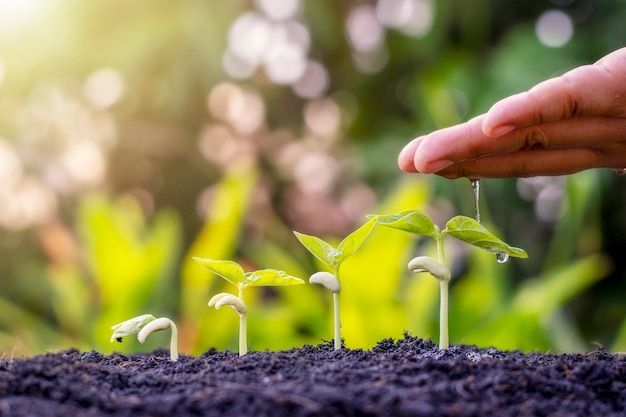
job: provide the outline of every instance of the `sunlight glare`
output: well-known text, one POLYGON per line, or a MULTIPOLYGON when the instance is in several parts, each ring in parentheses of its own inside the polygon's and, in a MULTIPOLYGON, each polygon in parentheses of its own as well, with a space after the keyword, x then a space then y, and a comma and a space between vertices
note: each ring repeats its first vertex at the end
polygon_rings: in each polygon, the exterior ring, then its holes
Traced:
POLYGON ((51 0, 0 0, 0 32, 7 32, 11 33, 36 20, 42 16, 50 6, 51 0))

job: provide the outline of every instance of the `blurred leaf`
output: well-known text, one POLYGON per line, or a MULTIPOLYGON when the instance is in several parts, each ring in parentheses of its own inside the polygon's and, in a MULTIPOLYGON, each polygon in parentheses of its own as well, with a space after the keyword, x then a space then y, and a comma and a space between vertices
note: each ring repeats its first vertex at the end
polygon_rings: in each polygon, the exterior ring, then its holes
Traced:
POLYGON ((193 260, 193 256, 214 259, 228 259, 232 257, 235 248, 239 241, 242 222, 248 208, 250 198, 257 180, 258 174, 256 168, 242 169, 234 169, 225 175, 214 187, 214 193, 204 226, 191 245, 183 261, 181 284, 181 330, 180 350, 201 353, 209 346, 221 345, 228 339, 232 337, 230 333, 234 327, 227 317, 225 322, 215 323, 206 314, 206 303, 210 297, 212 286, 216 286, 215 292, 221 292, 219 284, 213 284, 213 274, 209 274, 193 260), (217 326, 224 331, 217 331, 217 326))
POLYGON ((520 311, 533 312, 542 317, 548 316, 556 310, 561 308, 576 295, 580 294, 607 274, 610 270, 610 262, 604 255, 592 255, 567 265, 563 265, 543 275, 541 280, 537 279, 526 282, 519 290, 513 300, 510 308, 520 311))
MULTIPOLYGON (((99 196, 93 196, 82 203, 79 213, 79 226, 86 254, 88 258, 100 292, 102 308, 96 328, 95 339, 105 350, 108 345, 110 326, 126 318, 138 315, 149 302, 152 295, 161 292, 160 287, 169 286, 168 279, 173 277, 172 268, 178 255, 178 247, 180 235, 180 225, 174 213, 164 210, 155 215, 150 228, 146 226, 138 203, 130 197, 121 198, 114 202, 99 196)), ((162 304, 167 304, 166 300, 162 300, 162 304)))
POLYGON ((302 279, 288 275, 286 272, 272 269, 264 269, 246 273, 245 285, 250 286, 286 286, 303 284, 304 282, 302 279))

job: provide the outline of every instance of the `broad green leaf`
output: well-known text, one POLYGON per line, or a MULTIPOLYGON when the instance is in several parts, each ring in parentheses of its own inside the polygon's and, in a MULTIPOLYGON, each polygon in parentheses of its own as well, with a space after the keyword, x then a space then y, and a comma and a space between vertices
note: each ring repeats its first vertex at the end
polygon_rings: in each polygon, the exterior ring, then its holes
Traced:
POLYGON ((337 262, 340 263, 357 251, 369 235, 376 224, 378 217, 374 216, 368 221, 345 238, 340 243, 337 250, 339 252, 337 262))
POLYGON ((474 219, 464 216, 455 216, 447 222, 446 229, 441 233, 446 233, 469 244, 473 245, 493 253, 505 253, 511 256, 521 258, 528 258, 527 253, 522 249, 510 246, 491 233, 483 226, 474 219))
POLYGON ((305 248, 321 261, 335 270, 340 263, 338 259, 340 255, 339 251, 323 240, 317 237, 293 231, 295 235, 305 248))
POLYGON ((224 260, 214 260, 207 258, 192 257, 193 259, 209 270, 223 278, 227 281, 239 287, 245 283, 245 277, 243 268, 238 264, 236 262, 224 260))
POLYGON ((272 269, 264 269, 251 272, 245 273, 245 284, 248 286, 283 286, 303 284, 305 282, 301 279, 290 275, 283 271, 272 269))
POLYGON ((386 215, 382 215, 378 216, 377 224, 417 234, 436 237, 437 231, 435 226, 428 215, 418 210, 410 209, 399 212, 398 214, 386 215))

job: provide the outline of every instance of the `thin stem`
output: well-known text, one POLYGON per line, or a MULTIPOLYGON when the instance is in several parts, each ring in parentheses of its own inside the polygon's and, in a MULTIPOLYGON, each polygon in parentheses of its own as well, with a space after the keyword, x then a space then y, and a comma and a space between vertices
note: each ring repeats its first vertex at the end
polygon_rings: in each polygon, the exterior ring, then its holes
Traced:
POLYGON ((445 265, 445 258, 444 249, 443 238, 444 236, 445 230, 444 233, 441 233, 435 238, 436 240, 438 255, 438 261, 443 264, 445 265))
POLYGON ((179 356, 178 351, 178 332, 176 324, 171 320, 170 321, 170 328, 171 332, 170 341, 170 357, 172 361, 177 361, 179 356))
POLYGON ((340 300, 339 296, 340 292, 334 292, 333 295, 334 317, 334 349, 337 350, 341 349, 341 331, 340 308, 340 300))
POLYGON ((448 316, 448 299, 449 281, 440 281, 440 328, 439 349, 447 349, 449 346, 448 316))
POLYGON ((239 356, 244 356, 247 352, 247 314, 240 314, 239 337, 239 356))
MULTIPOLYGON (((440 349, 447 349, 449 345, 448 316, 449 283, 447 280, 440 280, 440 338, 439 345, 440 349)), ((443 239, 444 233, 438 235, 436 239, 438 254, 438 259, 441 264, 445 264, 445 259, 443 239)))
MULTIPOLYGON (((245 314, 240 314, 239 333, 239 356, 244 356, 247 352, 247 313, 245 314)), ((243 292, 245 287, 239 285, 238 290, 238 295, 239 299, 243 301, 243 292)))

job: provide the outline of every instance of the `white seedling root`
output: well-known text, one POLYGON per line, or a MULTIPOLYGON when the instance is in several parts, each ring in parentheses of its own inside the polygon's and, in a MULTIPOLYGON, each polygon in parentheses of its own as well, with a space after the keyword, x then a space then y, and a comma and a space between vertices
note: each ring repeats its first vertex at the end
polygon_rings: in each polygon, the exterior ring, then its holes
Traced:
POLYGON ((147 336, 157 331, 165 330, 169 327, 171 329, 170 348, 170 356, 172 361, 178 361, 178 349, 177 344, 178 334, 176 325, 173 321, 165 317, 161 317, 153 320, 148 323, 138 332, 137 337, 138 341, 143 344, 146 340, 147 336))
POLYGON ((341 291, 341 284, 337 278, 332 274, 328 272, 317 272, 312 275, 309 280, 309 283, 314 284, 318 284, 323 286, 333 293, 337 293, 341 291))

